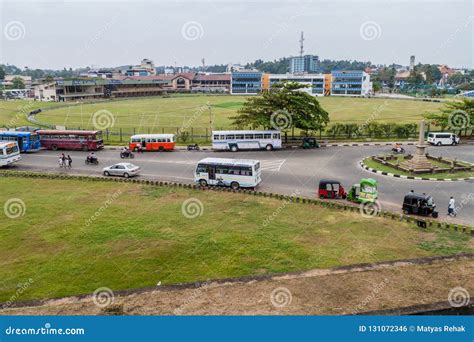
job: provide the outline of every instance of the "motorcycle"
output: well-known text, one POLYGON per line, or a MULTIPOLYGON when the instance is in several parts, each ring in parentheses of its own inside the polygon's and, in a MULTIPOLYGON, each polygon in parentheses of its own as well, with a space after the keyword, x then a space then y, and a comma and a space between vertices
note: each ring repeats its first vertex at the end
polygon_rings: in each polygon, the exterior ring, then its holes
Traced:
POLYGON ((197 144, 192 144, 187 146, 187 150, 190 151, 194 150, 199 151, 200 149, 199 145, 197 144))
POLYGON ((396 154, 403 154, 405 153, 405 149, 402 147, 399 148, 401 149, 398 149, 394 147, 391 151, 396 154))
POLYGON ((86 157, 85 164, 88 165, 90 164, 97 165, 99 164, 98 158, 94 158, 86 157))
POLYGON ((134 158, 134 154, 131 152, 126 152, 122 151, 120 154, 120 157, 123 159, 128 158, 132 159, 134 158))

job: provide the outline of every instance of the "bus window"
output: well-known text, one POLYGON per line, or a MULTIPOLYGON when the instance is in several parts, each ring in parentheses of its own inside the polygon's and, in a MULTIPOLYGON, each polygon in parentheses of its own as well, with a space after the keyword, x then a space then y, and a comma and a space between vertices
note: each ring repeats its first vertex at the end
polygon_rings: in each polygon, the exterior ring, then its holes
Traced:
POLYGON ((5 154, 7 155, 18 152, 19 150, 17 146, 15 145, 10 147, 10 146, 6 148, 6 152, 5 154))
POLYGON ((240 175, 247 176, 252 176, 252 169, 249 167, 243 167, 240 171, 240 175))
POLYGON ((235 139, 240 140, 244 139, 244 135, 242 134, 236 134, 235 137, 235 139))
POLYGON ((219 140, 220 139, 220 135, 214 135, 213 139, 215 140, 219 140))
POLYGON ((264 134, 264 139, 271 139, 271 134, 264 134))
POLYGON ((205 164, 198 164, 196 172, 199 173, 204 173, 208 172, 207 169, 208 171, 208 166, 205 164))
POLYGON ((226 138, 228 140, 234 140, 234 135, 227 135, 226 138))
POLYGON ((216 169, 216 174, 227 174, 229 173, 229 169, 225 166, 217 166, 216 169))
POLYGON ((263 139, 263 134, 255 134, 255 139, 263 139))
POLYGON ((280 134, 278 133, 273 133, 273 139, 280 139, 280 134))
POLYGON ((254 139, 254 135, 252 134, 245 134, 245 139, 254 139))

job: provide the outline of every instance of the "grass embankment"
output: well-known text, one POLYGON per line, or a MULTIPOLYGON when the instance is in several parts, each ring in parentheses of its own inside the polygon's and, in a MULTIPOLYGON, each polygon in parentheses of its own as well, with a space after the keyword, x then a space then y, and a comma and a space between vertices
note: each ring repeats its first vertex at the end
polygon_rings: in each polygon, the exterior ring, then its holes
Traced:
MULTIPOLYGON (((463 178, 474 177, 474 171, 463 171, 451 173, 447 172, 437 173, 422 173, 412 174, 408 172, 394 168, 388 165, 384 165, 379 163, 375 161, 370 158, 367 158, 363 161, 366 166, 384 172, 401 175, 428 178, 444 179, 449 178, 463 178)), ((433 160, 429 160, 433 165, 440 168, 446 168, 448 164, 433 160)), ((401 156, 399 158, 400 163, 403 161, 401 156)), ((462 164, 467 166, 469 164, 463 162, 462 164)))
MULTIPOLYGON (((135 128, 145 132, 149 130, 159 132, 162 127, 195 127, 195 134, 205 134, 199 130, 210 126, 211 117, 214 128, 231 126, 231 119, 246 100, 246 96, 220 95, 197 95, 172 96, 168 98, 157 97, 108 101, 91 104, 82 104, 64 108, 64 104, 34 102, 31 110, 41 107, 59 106, 59 108, 42 113, 39 117, 40 121, 77 128, 92 128, 92 115, 99 110, 106 110, 112 113, 114 117, 114 129, 124 128, 129 130, 135 128), (212 107, 209 111, 207 103, 212 107)), ((426 112, 435 111, 441 107, 441 103, 394 99, 327 97, 318 98, 323 108, 329 112, 331 123, 342 122, 346 123, 350 122, 364 124, 367 120, 377 122, 406 123, 418 122, 426 112)), ((2 101, 0 107, 0 125, 6 125, 20 108, 29 105, 29 101, 2 101)))
POLYGON ((106 286, 116 290, 182 282, 203 281, 209 279, 292 271, 380 261, 474 251, 469 236, 456 232, 431 228, 424 231, 404 222, 382 218, 364 218, 358 213, 323 208, 307 204, 293 204, 274 199, 238 194, 192 190, 179 188, 155 187, 126 183, 89 182, 88 181, 9 178, 0 178, 0 203, 2 207, 10 198, 19 198, 25 202, 25 214, 15 219, 0 215, 0 301, 7 301, 14 295, 18 285, 32 279, 32 283, 17 300, 56 297, 93 292, 98 287, 106 286), (202 215, 195 218, 186 218, 182 212, 183 203, 191 197, 202 202, 202 215), (95 220, 87 221, 95 215, 95 220))

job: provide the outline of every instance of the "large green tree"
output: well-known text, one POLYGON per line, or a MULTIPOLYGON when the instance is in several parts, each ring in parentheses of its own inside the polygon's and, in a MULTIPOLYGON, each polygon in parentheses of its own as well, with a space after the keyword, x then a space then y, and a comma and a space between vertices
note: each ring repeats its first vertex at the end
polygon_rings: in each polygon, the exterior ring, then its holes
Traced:
POLYGON ((14 77, 12 81, 12 89, 24 89, 25 87, 25 85, 23 79, 19 77, 14 77))
POLYGON ((430 120, 432 124, 439 127, 443 130, 446 128, 449 128, 455 130, 461 130, 466 129, 474 126, 474 100, 466 97, 460 101, 456 101, 448 102, 441 108, 439 112, 431 113, 426 114, 425 117, 430 120))
POLYGON ((238 112, 238 115, 232 118, 234 124, 239 127, 246 127, 272 129, 286 130, 294 127, 309 133, 325 128, 329 121, 329 115, 320 105, 317 98, 302 90, 306 86, 293 82, 284 82, 272 85, 271 89, 258 96, 249 98, 238 112))

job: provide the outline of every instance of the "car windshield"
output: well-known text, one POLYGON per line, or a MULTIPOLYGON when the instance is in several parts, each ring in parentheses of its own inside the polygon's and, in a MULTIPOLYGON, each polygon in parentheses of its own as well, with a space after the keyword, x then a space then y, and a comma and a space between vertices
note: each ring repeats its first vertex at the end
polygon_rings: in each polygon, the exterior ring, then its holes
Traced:
POLYGON ((136 167, 132 164, 126 164, 125 167, 129 169, 132 169, 136 167))

